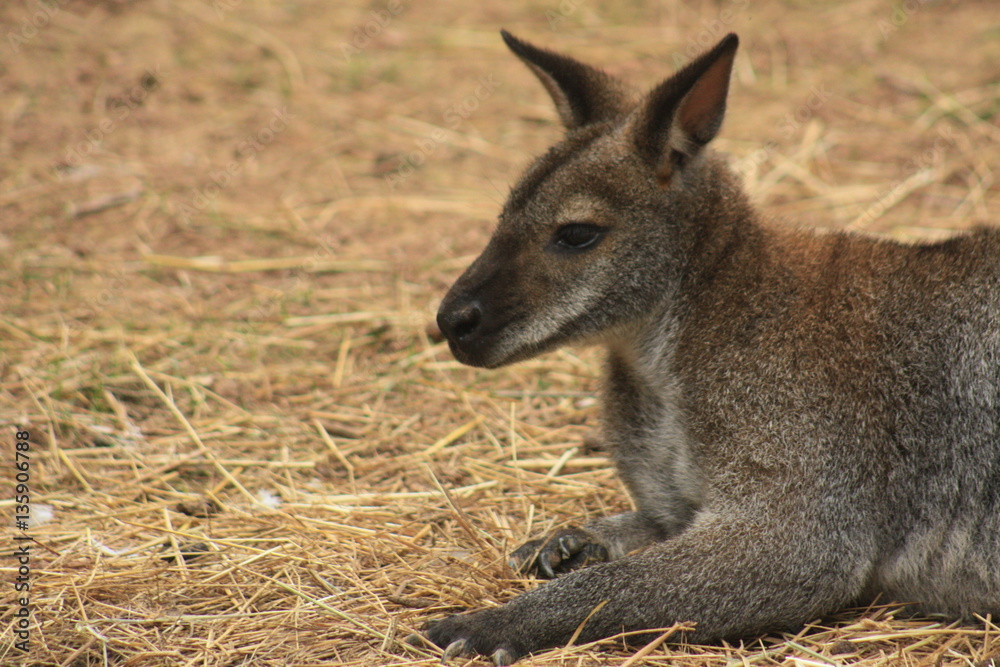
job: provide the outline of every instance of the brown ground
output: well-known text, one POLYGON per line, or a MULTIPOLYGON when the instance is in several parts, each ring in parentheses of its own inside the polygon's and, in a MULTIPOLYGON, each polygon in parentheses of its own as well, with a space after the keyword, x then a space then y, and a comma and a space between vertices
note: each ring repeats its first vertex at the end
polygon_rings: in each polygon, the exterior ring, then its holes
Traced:
MULTIPOLYGON (((628 507, 620 486, 603 461, 580 444, 595 422, 596 352, 564 351, 493 373, 463 368, 425 331, 446 288, 484 243, 507 188, 525 162, 560 135, 543 89, 498 39, 499 27, 587 58, 649 86, 730 28, 743 38, 722 147, 741 158, 749 187, 773 214, 817 226, 856 227, 908 237, 933 237, 1000 217, 1000 9, 993 0, 926 2, 640 2, 627 9, 611 0, 459 3, 376 0, 365 6, 270 0, 19 0, 0 7, 0 423, 4 424, 3 525, 14 523, 14 425, 30 432, 31 515, 51 507, 53 519, 30 528, 32 631, 28 657, 13 648, 15 564, 3 560, 1 664, 59 665, 435 664, 439 653, 403 647, 398 641, 432 618, 467 607, 497 604, 534 583, 516 579, 503 563, 512 545, 567 521, 628 507)), ((737 647, 668 646, 655 649, 642 664, 977 664, 1000 650, 1000 630, 989 623, 960 627, 935 619, 901 620, 889 609, 848 612, 803 630, 737 647)), ((622 665, 634 652, 615 640, 546 654, 524 664, 622 665)))

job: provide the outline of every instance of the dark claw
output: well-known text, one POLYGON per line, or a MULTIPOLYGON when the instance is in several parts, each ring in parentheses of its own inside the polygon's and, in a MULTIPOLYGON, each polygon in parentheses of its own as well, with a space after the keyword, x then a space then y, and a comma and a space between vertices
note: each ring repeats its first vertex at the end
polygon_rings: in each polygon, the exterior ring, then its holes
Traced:
POLYGON ((559 538, 559 546, 564 559, 566 560, 570 559, 573 555, 580 551, 583 545, 577 534, 569 534, 568 535, 564 535, 559 538))
POLYGON ((556 574, 548 557, 550 552, 546 551, 539 555, 537 561, 538 567, 544 577, 548 579, 552 579, 556 578, 556 574))
POLYGON ((452 658, 465 654, 467 650, 467 641, 464 639, 457 639, 449 644, 447 648, 444 651, 442 657, 442 663, 445 663, 452 658))
POLYGON ((544 544, 543 540, 536 539, 525 543, 513 552, 508 562, 511 568, 517 572, 526 573, 530 572, 534 567, 544 544))
POLYGON ((498 648, 492 655, 493 664, 497 667, 506 667, 513 664, 518 659, 512 652, 505 648, 498 648))

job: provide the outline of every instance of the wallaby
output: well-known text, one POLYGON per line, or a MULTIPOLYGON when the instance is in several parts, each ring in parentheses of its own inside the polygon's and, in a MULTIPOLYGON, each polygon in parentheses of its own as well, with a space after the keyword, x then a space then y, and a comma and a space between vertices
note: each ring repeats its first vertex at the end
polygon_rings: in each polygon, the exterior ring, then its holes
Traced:
POLYGON ((449 291, 437 319, 454 355, 463 363, 492 369, 569 344, 600 343, 607 349, 603 395, 603 438, 637 509, 529 542, 512 554, 512 566, 554 579, 498 608, 457 615, 428 625, 427 636, 446 656, 484 654, 499 666, 568 641, 579 628, 578 642, 685 622, 696 624, 686 637, 695 642, 744 637, 801 625, 845 606, 880 599, 957 617, 1000 613, 1000 229, 981 229, 937 244, 911 245, 849 233, 821 233, 771 224, 756 212, 723 157, 706 148, 721 126, 738 38, 732 34, 643 96, 605 72, 502 33, 505 41, 541 81, 555 103, 566 137, 532 165, 513 189, 486 249, 449 291))

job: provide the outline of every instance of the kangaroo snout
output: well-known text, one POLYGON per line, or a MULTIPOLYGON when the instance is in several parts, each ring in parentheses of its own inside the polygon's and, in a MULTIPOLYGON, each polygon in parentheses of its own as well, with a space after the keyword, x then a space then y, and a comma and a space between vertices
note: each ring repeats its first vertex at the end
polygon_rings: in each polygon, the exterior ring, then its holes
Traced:
POLYGON ((452 290, 441 304, 437 316, 438 327, 448 342, 452 354, 464 364, 480 367, 493 367, 498 365, 490 362, 491 350, 490 331, 496 329, 495 323, 491 324, 489 315, 481 299, 462 290, 452 290))
POLYGON ((444 302, 437 315, 437 323, 442 333, 451 344, 457 344, 474 338, 482 320, 483 310, 479 301, 474 299, 450 305, 444 302))
POLYGON ((530 302, 529 295, 520 287, 519 272, 510 265, 504 266, 492 251, 487 251, 468 268, 452 287, 440 305, 437 316, 438 327, 448 342, 452 354, 462 363, 477 367, 494 368, 512 362, 511 355, 524 345, 517 343, 522 336, 523 312, 530 302))

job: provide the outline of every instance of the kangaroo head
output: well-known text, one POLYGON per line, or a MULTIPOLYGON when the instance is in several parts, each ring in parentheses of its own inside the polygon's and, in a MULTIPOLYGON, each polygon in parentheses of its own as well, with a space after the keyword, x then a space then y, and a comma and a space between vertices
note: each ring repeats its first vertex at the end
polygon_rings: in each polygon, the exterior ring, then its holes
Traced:
POLYGON ((708 214, 697 200, 704 197, 706 161, 702 150, 716 135, 723 120, 730 75, 738 39, 732 34, 642 97, 610 75, 573 59, 533 46, 502 31, 505 42, 533 71, 552 97, 566 132, 564 139, 535 161, 513 189, 485 250, 451 288, 438 311, 437 321, 456 358, 469 365, 494 367, 526 359, 564 344, 595 340, 656 308, 683 267, 682 231, 708 214))

